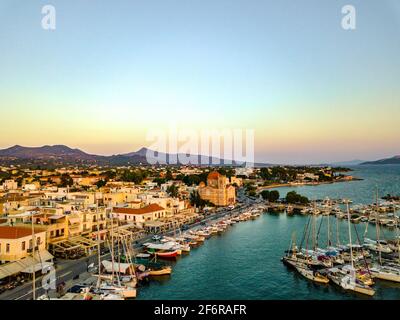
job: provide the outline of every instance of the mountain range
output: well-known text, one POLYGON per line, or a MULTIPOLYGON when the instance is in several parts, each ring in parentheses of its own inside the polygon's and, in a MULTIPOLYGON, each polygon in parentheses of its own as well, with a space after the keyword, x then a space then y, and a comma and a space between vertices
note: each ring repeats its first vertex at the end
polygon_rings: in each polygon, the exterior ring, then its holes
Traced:
POLYGON ((362 165, 377 165, 394 164, 400 164, 400 155, 396 155, 398 156, 389 157, 391 158, 386 158, 374 161, 367 161, 360 164, 362 165))
POLYGON ((232 162, 229 160, 206 156, 162 153, 158 153, 144 147, 137 151, 128 153, 108 156, 104 156, 87 153, 79 149, 73 149, 64 145, 55 145, 51 146, 47 145, 39 147, 27 147, 16 145, 9 148, 0 150, 0 164, 7 165, 11 164, 30 165, 51 165, 55 166, 64 165, 99 165, 108 166, 143 165, 156 163, 158 158, 167 160, 159 164, 183 164, 179 161, 180 155, 190 157, 192 162, 199 163, 203 163, 219 165, 228 165, 241 166, 243 163, 232 162), (153 158, 150 156, 154 154, 153 158))
MULTIPOLYGON (((180 155, 188 157, 196 163, 206 163, 212 165, 226 165, 241 166, 244 164, 233 161, 208 156, 159 153, 144 147, 134 152, 127 153, 108 156, 90 154, 78 149, 74 149, 64 145, 47 145, 39 147, 27 147, 16 145, 9 148, 0 150, 0 164, 5 165, 34 165, 38 166, 43 165, 51 166, 74 165, 94 165, 111 166, 144 165, 155 163, 156 159, 151 157, 152 154, 162 159, 166 159, 165 163, 160 164, 183 164, 179 161, 180 155)), ((400 156, 395 156, 390 158, 382 159, 375 161, 366 161, 358 160, 337 162, 330 164, 335 166, 368 165, 400 164, 400 156)), ((257 167, 268 166, 272 166, 272 164, 260 163, 256 163, 253 165, 257 167)))

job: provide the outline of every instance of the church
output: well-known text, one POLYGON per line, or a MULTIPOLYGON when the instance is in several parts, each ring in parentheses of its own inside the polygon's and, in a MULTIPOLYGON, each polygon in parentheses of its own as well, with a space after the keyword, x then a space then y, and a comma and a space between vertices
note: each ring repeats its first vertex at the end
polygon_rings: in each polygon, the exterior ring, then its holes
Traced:
POLYGON ((236 201, 236 194, 235 187, 229 184, 229 181, 226 176, 222 175, 216 171, 213 171, 208 174, 207 179, 207 187, 202 181, 200 184, 198 190, 200 196, 203 200, 207 200, 217 206, 226 206, 234 204, 236 201))

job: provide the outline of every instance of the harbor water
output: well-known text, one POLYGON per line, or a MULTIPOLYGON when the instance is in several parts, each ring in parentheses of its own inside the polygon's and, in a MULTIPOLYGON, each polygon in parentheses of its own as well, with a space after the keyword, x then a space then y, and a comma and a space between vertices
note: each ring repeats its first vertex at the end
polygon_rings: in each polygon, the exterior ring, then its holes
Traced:
MULTIPOLYGON (((296 243, 300 244, 305 226, 309 217, 300 215, 288 216, 284 213, 278 214, 270 214, 266 213, 256 220, 245 221, 229 227, 225 233, 209 238, 202 246, 193 249, 189 255, 180 257, 176 262, 167 262, 173 265, 172 275, 163 279, 155 280, 139 288, 138 299, 220 299, 224 300, 237 299, 301 299, 400 299, 400 284, 376 280, 375 288, 376 294, 371 298, 344 291, 332 284, 324 285, 312 283, 284 265, 280 260, 285 251, 289 248, 292 237, 296 237, 296 243)), ((365 180, 354 182, 292 188, 278 188, 282 196, 291 189, 312 199, 328 197, 333 198, 350 198, 355 203, 371 203, 377 186, 381 196, 388 193, 400 195, 400 166, 358 166, 352 174, 365 180)), ((331 230, 331 241, 337 242, 336 222, 338 224, 339 241, 344 244, 348 243, 347 226, 346 220, 338 220, 332 215, 329 219, 331 230)), ((375 226, 359 223, 352 226, 352 238, 354 243, 366 233, 368 237, 375 238, 375 226)), ((317 217, 316 224, 319 230, 318 244, 321 248, 327 244, 327 217, 317 217)), ((394 232, 385 228, 381 236, 394 237, 394 232)))

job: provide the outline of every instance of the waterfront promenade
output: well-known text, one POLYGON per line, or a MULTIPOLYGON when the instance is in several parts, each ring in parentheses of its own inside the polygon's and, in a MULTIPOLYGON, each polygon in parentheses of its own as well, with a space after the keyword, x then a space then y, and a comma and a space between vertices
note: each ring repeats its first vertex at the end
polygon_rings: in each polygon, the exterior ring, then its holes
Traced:
MULTIPOLYGON (((74 285, 82 282, 91 277, 91 275, 86 268, 91 264, 97 265, 98 257, 96 253, 76 260, 66 260, 56 259, 56 287, 62 283, 66 284, 65 290, 67 290, 74 285)), ((206 223, 220 219, 228 215, 239 213, 247 209, 254 204, 254 200, 242 196, 243 203, 232 210, 227 210, 221 211, 206 217, 200 221, 189 225, 190 229, 196 228, 206 223)), ((33 298, 32 289, 32 281, 29 281, 13 289, 3 292, 0 296, 0 300, 30 300, 33 298)), ((36 298, 47 293, 46 291, 42 286, 43 275, 36 279, 36 298)), ((154 235, 150 234, 131 244, 134 249, 139 249, 143 243, 148 242, 154 235)), ((50 297, 56 297, 57 295, 56 290, 50 290, 48 293, 50 297)), ((100 257, 103 260, 110 258, 110 254, 108 253, 100 257)), ((160 235, 171 235, 175 232, 172 230, 166 232, 160 235)))

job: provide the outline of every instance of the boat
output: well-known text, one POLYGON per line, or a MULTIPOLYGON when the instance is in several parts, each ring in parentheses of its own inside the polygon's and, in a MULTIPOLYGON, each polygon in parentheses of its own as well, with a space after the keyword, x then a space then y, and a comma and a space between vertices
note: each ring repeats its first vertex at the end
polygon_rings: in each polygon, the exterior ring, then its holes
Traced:
POLYGON ((349 205, 350 201, 343 201, 346 203, 349 240, 350 258, 351 265, 348 267, 341 270, 338 268, 333 268, 329 269, 328 278, 334 283, 346 290, 352 291, 370 296, 374 296, 375 292, 370 286, 364 283, 356 276, 357 272, 354 266, 353 252, 353 248, 357 248, 352 244, 351 229, 350 212, 349 205))
POLYGON ((148 272, 150 276, 161 276, 170 275, 172 272, 172 268, 169 266, 165 266, 157 270, 152 270, 150 268, 148 272))
POLYGON ((301 275, 310 280, 317 283, 321 283, 325 284, 329 283, 329 278, 321 274, 317 271, 315 271, 303 265, 299 264, 298 263, 295 267, 296 269, 301 275))
POLYGON ((182 255, 182 250, 181 250, 179 245, 176 244, 176 242, 171 241, 169 242, 160 244, 154 243, 145 243, 144 246, 146 247, 147 253, 154 255, 157 257, 164 258, 174 258, 178 255, 182 255))
POLYGON ((354 275, 346 274, 348 275, 343 275, 338 268, 331 268, 333 269, 329 269, 328 277, 332 282, 345 290, 350 291, 356 292, 362 294, 369 295, 367 296, 372 296, 376 293, 375 292, 370 286, 364 284, 360 281, 357 281, 356 277, 354 275))
POLYGON ((154 255, 158 256, 156 257, 165 258, 174 258, 178 256, 178 250, 173 250, 175 251, 162 251, 154 252, 154 255))
POLYGON ((371 271, 372 276, 378 279, 383 280, 395 282, 400 282, 400 268, 390 267, 392 266, 379 265, 377 265, 370 268, 370 273, 371 271))
POLYGON ((384 253, 392 253, 392 249, 389 246, 386 241, 382 240, 378 241, 367 238, 364 239, 364 243, 363 245, 367 248, 374 251, 384 253))

